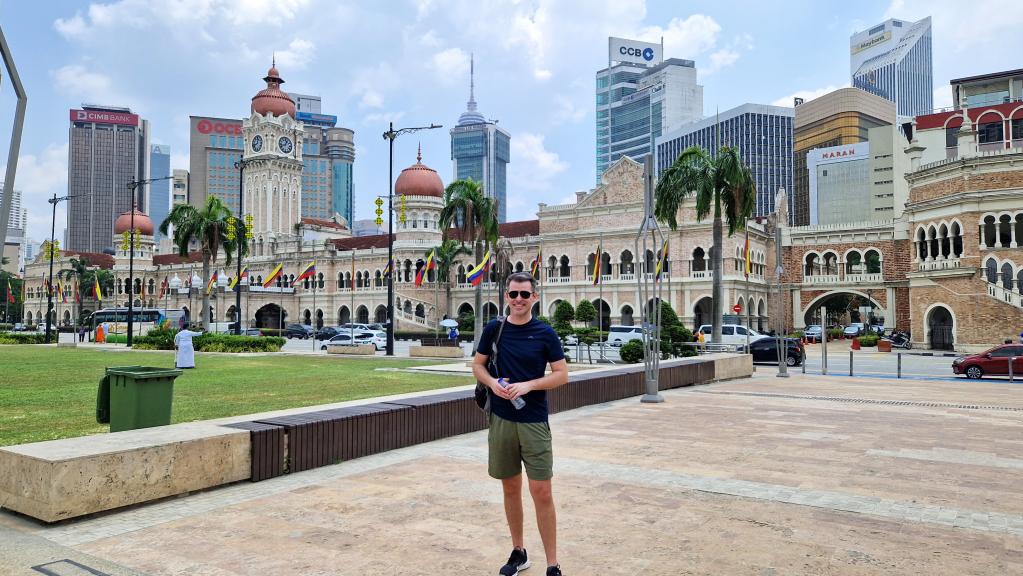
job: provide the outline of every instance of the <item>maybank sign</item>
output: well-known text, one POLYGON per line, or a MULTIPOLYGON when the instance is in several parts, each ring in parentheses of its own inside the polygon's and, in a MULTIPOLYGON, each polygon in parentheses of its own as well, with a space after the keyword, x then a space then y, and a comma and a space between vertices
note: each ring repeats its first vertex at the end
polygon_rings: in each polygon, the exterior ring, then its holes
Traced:
POLYGON ((658 44, 625 39, 613 37, 609 37, 609 61, 614 62, 624 62, 659 65, 663 60, 662 46, 658 44))

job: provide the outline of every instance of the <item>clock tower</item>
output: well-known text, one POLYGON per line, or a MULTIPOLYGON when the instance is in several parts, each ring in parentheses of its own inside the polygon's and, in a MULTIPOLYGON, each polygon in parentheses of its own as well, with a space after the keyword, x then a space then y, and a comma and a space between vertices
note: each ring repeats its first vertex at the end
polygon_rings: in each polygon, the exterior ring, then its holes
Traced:
POLYGON ((302 124, 295 119, 296 104, 279 86, 284 83, 274 65, 265 76, 266 87, 252 98, 251 116, 243 121, 243 132, 245 143, 243 157, 246 163, 244 174, 244 210, 253 216, 253 233, 255 240, 269 243, 285 237, 296 235, 296 225, 301 221, 302 147, 304 133, 302 124))

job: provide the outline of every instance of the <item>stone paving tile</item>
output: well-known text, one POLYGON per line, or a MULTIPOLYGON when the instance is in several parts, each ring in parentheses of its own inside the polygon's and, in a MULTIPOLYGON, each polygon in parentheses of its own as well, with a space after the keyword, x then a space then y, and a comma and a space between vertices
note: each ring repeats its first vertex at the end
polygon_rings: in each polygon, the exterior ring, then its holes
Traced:
MULTIPOLYGON (((1023 405, 1023 388, 968 383, 879 381, 795 376, 784 382, 760 377, 665 393, 666 404, 646 405, 630 400, 573 411, 553 417, 562 563, 569 574, 1023 574, 1023 505, 1014 466, 1021 444, 994 440, 1023 437, 1023 413, 910 406, 871 405, 789 398, 712 395, 702 391, 738 391, 1015 406, 1023 405)), ((42 536, 149 574, 492 574, 508 552, 499 485, 485 476, 485 435, 476 433, 255 484, 246 483, 38 531, 42 536)), ((530 508, 526 511, 527 545, 535 559, 543 558, 530 508)))

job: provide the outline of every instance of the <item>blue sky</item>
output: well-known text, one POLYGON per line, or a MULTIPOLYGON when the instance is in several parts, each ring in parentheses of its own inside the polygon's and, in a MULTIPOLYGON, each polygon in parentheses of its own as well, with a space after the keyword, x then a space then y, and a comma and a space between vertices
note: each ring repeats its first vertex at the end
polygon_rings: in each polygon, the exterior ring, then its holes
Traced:
MULTIPOLYGON (((94 2, 2 0, 0 20, 30 98, 16 186, 23 191, 30 218, 29 235, 38 241, 48 236, 50 216, 46 198, 67 191, 67 110, 84 102, 127 106, 151 121, 153 142, 172 146, 172 166, 188 169, 188 115, 246 117, 251 97, 260 89, 273 52, 288 91, 322 95, 324 109, 356 132, 356 217, 372 217, 372 198, 387 191, 387 148, 381 134, 392 118, 397 125, 454 124, 467 101, 469 52, 476 54, 476 97, 481 111, 512 133, 512 162, 509 166, 509 219, 534 218, 537 202, 564 203, 594 183, 594 71, 606 65, 608 35, 665 42, 665 56, 695 59, 704 93, 705 114, 744 103, 790 103, 793 95, 812 96, 849 84, 848 36, 892 16, 910 20, 933 16, 936 106, 949 105, 948 82, 951 78, 1021 67, 1017 54, 1004 48, 1023 25, 1023 1, 985 0, 968 5, 946 0, 869 0, 858 2, 682 2, 531 0, 510 1, 446 0, 336 2, 313 0, 130 0, 94 2)), ((446 129, 402 137, 396 143, 396 172, 415 161, 416 146, 421 140, 425 162, 450 181, 449 137, 446 129)), ((14 97, 6 78, 0 84, 0 158, 6 159, 14 97)), ((58 211, 58 235, 65 217, 58 211)))

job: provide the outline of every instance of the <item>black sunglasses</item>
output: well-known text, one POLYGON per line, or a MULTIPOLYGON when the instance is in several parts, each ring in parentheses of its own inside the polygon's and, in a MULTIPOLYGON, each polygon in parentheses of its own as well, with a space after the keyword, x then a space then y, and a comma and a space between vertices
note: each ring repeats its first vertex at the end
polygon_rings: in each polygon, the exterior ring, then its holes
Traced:
POLYGON ((507 293, 510 299, 516 299, 520 297, 523 299, 528 299, 532 296, 533 292, 526 290, 511 290, 507 293))

